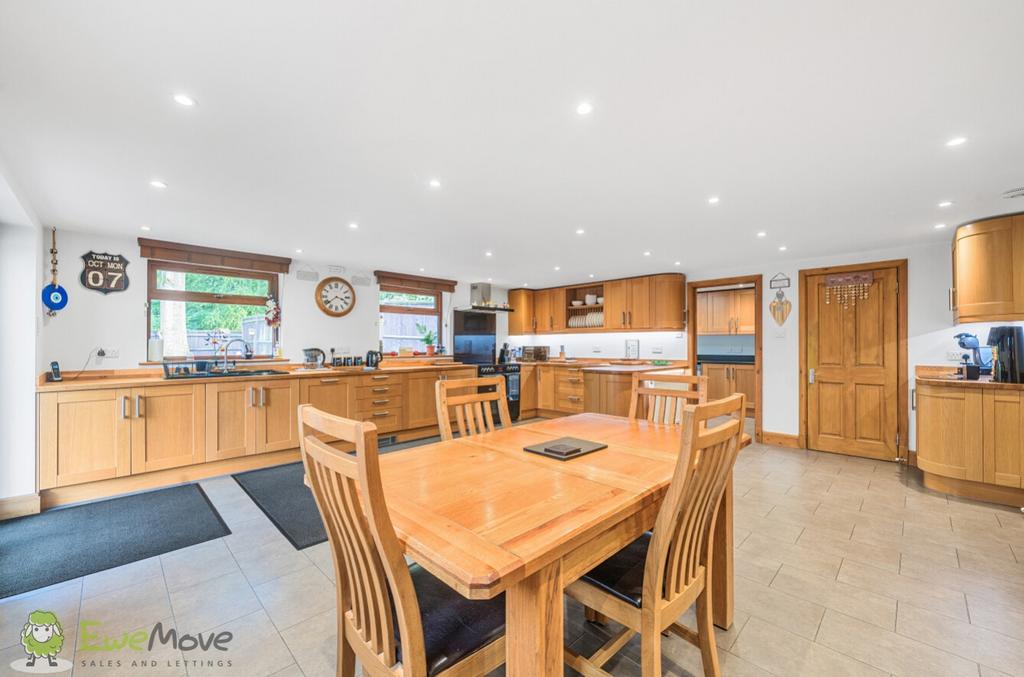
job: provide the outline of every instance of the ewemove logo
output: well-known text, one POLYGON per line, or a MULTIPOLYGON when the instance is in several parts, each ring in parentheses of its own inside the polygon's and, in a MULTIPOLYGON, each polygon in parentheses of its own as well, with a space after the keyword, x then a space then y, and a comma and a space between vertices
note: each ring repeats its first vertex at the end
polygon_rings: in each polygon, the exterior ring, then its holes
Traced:
MULTIPOLYGON (((114 636, 101 634, 101 622, 83 619, 79 625, 78 660, 80 667, 96 667, 119 668, 125 666, 136 668, 175 667, 232 667, 232 661, 224 656, 233 637, 233 633, 226 631, 190 634, 180 633, 174 628, 165 629, 162 623, 155 624, 151 630, 139 630, 114 636), (166 646, 182 652, 183 659, 150 659, 149 653, 166 646)), ((34 674, 50 674, 64 672, 73 668, 73 663, 56 656, 64 647, 64 633, 59 621, 53 612, 37 610, 31 614, 22 632, 21 642, 28 656, 14 661, 9 665, 16 671, 34 674)))
POLYGON ((50 611, 36 610, 30 614, 21 634, 21 644, 28 657, 16 659, 9 665, 16 671, 35 674, 50 674, 64 672, 72 668, 72 662, 58 657, 64 645, 64 635, 62 627, 56 615, 50 611))

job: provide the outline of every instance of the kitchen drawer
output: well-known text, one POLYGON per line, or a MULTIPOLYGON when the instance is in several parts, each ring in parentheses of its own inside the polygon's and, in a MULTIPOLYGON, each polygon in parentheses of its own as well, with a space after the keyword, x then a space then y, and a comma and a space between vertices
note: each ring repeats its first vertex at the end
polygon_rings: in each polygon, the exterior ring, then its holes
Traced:
POLYGON ((584 388, 584 380, 582 376, 573 376, 560 378, 556 380, 556 394, 570 394, 582 396, 584 388))
POLYGON ((378 384, 402 384, 404 373, 388 373, 376 372, 364 374, 357 376, 357 384, 360 386, 366 386, 378 384))
POLYGON ((581 388, 580 393, 560 392, 556 393, 555 406, 557 411, 572 413, 583 413, 583 393, 581 388))
POLYGON ((401 408, 403 403, 403 399, 402 395, 393 395, 385 394, 373 398, 361 399, 357 400, 356 405, 356 411, 359 413, 391 408, 401 408))
POLYGON ((383 382, 375 385, 361 385, 356 388, 356 400, 373 399, 390 396, 401 396, 403 394, 403 384, 399 384, 383 382))
POLYGON ((372 422, 377 426, 378 432, 382 433, 389 432, 401 429, 402 411, 400 408, 393 408, 380 411, 358 413, 357 420, 372 422))

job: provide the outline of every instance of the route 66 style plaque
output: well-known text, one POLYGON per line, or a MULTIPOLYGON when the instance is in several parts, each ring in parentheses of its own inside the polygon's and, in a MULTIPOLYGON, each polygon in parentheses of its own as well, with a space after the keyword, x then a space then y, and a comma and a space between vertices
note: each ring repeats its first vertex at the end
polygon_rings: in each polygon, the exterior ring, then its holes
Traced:
POLYGON ((106 294, 125 291, 130 283, 125 270, 129 261, 121 254, 98 253, 91 251, 82 256, 84 263, 84 267, 79 279, 84 287, 106 294))

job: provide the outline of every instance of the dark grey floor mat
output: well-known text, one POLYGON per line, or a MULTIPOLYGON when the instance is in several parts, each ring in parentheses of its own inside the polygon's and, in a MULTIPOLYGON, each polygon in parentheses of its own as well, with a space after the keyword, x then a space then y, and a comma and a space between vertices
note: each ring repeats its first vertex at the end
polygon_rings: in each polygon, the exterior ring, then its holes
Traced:
POLYGON ((44 587, 228 535, 230 531, 202 489, 195 483, 50 510, 42 513, 0 522, 0 598, 44 587))
POLYGON ((327 536, 311 490, 303 483, 304 469, 301 461, 237 474, 231 476, 292 544, 297 549, 303 549, 325 541, 327 536))

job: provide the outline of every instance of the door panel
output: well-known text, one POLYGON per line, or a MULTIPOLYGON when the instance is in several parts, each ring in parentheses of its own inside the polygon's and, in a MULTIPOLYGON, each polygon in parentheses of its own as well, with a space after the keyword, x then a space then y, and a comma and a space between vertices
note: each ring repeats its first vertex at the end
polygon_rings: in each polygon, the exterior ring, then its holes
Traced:
POLYGON ((534 320, 535 332, 540 333, 550 332, 552 329, 551 306, 551 294, 549 290, 535 291, 534 298, 534 320))
POLYGON ((1021 439, 1024 426, 1024 413, 1019 392, 998 390, 984 392, 983 409, 984 433, 984 482, 1005 486, 1018 488, 1022 487, 1022 452, 1021 439))
POLYGON ((259 383, 260 399, 257 416, 256 452, 261 453, 295 448, 299 446, 297 422, 297 408, 299 404, 300 392, 299 384, 297 379, 266 381, 259 383))
POLYGON ((734 392, 739 393, 743 393, 746 397, 747 411, 747 415, 753 415, 756 407, 756 371, 754 365, 733 365, 734 383, 734 392))
POLYGON ((832 293, 831 303, 825 303, 825 274, 807 277, 808 313, 806 328, 806 368, 814 370, 814 381, 807 384, 807 428, 809 448, 890 460, 897 456, 899 366, 897 345, 898 333, 897 272, 894 267, 872 270, 874 278, 866 299, 859 299, 845 308, 832 293))
POLYGON ((627 313, 629 327, 638 330, 648 329, 651 325, 651 277, 641 277, 630 279, 629 290, 630 298, 627 313))
POLYGON ((132 389, 132 474, 201 463, 205 461, 205 385, 183 385, 139 388, 132 389))
POLYGON ((436 399, 436 385, 438 378, 434 372, 426 374, 410 374, 406 380, 405 389, 404 412, 406 416, 405 428, 410 429, 438 425, 436 399))
POLYGON ((604 288, 605 300, 604 307, 606 328, 624 328, 628 326, 627 315, 629 303, 630 289, 628 280, 618 280, 605 283, 604 288))
POLYGON ((131 473, 131 440, 130 391, 126 389, 102 389, 93 391, 45 393, 39 397, 39 484, 41 489, 45 489, 125 476, 131 473))
POLYGON ((924 471, 958 479, 980 481, 984 480, 982 426, 976 425, 983 415, 982 391, 978 389, 920 385, 917 389, 917 449, 928 451, 918 455, 918 466, 924 471), (920 425, 921 421, 938 422, 932 425, 920 425))
POLYGON ((714 400, 721 399, 732 394, 732 385, 728 370, 729 365, 704 363, 701 365, 702 371, 702 375, 708 376, 708 400, 714 400))
POLYGON ((256 413, 256 394, 257 384, 250 382, 232 382, 206 384, 206 461, 212 461, 255 453, 256 413))

